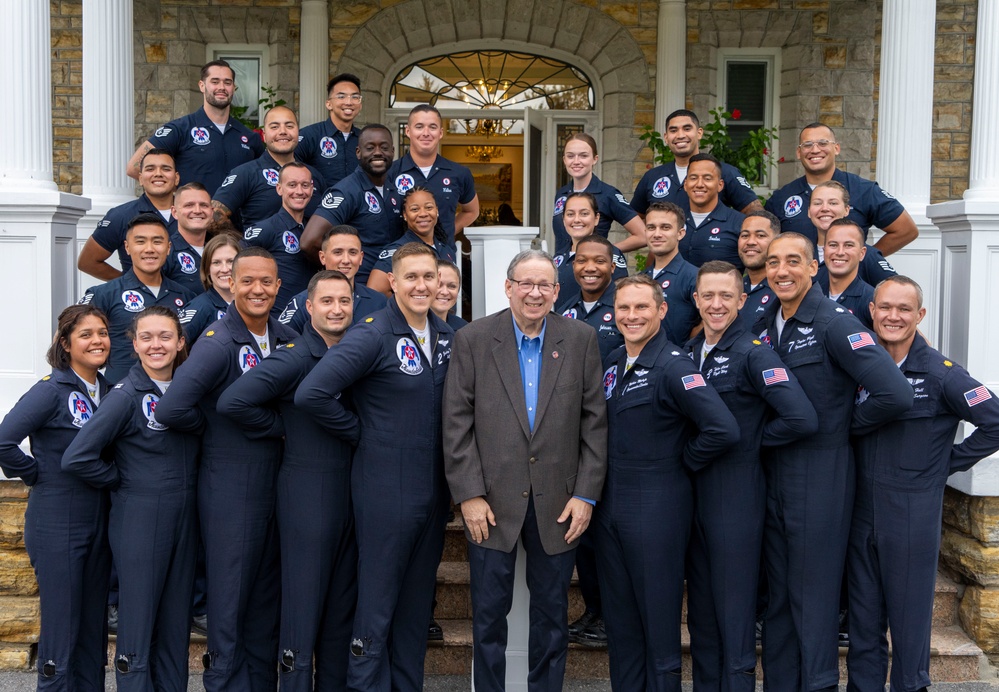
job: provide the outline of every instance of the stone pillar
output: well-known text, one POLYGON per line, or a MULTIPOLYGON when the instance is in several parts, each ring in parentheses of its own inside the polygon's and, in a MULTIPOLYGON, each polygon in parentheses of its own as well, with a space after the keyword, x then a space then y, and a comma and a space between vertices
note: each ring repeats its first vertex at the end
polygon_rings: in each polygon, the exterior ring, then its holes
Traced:
POLYGON ((664 128, 666 116, 675 109, 685 108, 686 80, 686 0, 659 0, 659 10, 657 40, 655 125, 656 129, 664 128))
MULTIPOLYGON (((530 249, 533 240, 539 235, 540 229, 536 227, 470 227, 463 230, 471 245, 472 304, 473 320, 509 307, 509 302, 504 289, 507 267, 514 256, 523 250, 530 249)), ((529 597, 526 580, 526 552, 519 542, 512 609, 508 617, 508 632, 506 680, 506 689, 512 692, 526 692, 528 670, 529 597)))
POLYGON ((934 63, 933 51, 926 51, 926 46, 933 45, 936 28, 936 0, 884 0, 882 14, 882 43, 877 148, 877 178, 881 186, 897 198, 911 215, 919 229, 919 238, 889 259, 898 271, 914 278, 923 288, 928 313, 921 329, 935 343, 939 341, 940 233, 925 215, 930 200, 931 168, 925 164, 931 157, 934 63))
POLYGON ((328 117, 325 107, 326 93, 325 89, 329 76, 329 24, 327 0, 302 0, 301 21, 299 107, 298 115, 301 126, 314 123, 328 117))
MULTIPOLYGON (((940 228, 942 240, 941 283, 941 314, 948 318, 943 324, 940 350, 969 369, 974 377, 987 385, 994 392, 999 392, 999 321, 995 320, 996 298, 999 294, 999 147, 990 128, 990 116, 999 106, 999 30, 999 0, 980 0, 978 4, 973 107, 970 185, 963 199, 929 206, 927 216, 940 228)), ((968 522, 952 521, 957 512, 946 515, 941 559, 962 574, 972 584, 961 603, 962 622, 984 650, 999 653, 999 531, 995 517, 999 515, 999 457, 994 456, 980 462, 970 470, 952 475, 949 480, 948 503, 969 506, 968 522), (961 532, 948 532, 946 523, 968 527, 961 532)))
POLYGON ((53 181, 52 151, 50 6, 48 0, 22 0, 0 3, 0 92, 8 101, 8 107, 0 110, 0 130, 12 134, 0 151, 0 252, 6 269, 0 273, 0 296, 23 296, 25 300, 4 300, 0 310, 4 323, 18 327, 18 337, 5 344, 3 369, 0 373, 0 416, 6 413, 23 392, 49 369, 43 355, 50 343, 57 314, 75 299, 74 275, 76 222, 89 206, 89 200, 58 191, 53 181))
MULTIPOLYGON (((133 4, 131 0, 83 0, 83 78, 82 85, 83 117, 83 194, 92 200, 91 210, 81 218, 77 228, 77 253, 109 209, 134 199, 137 184, 125 174, 125 165, 133 151, 134 112, 133 27, 133 4)), ((79 295, 100 280, 78 272, 74 294, 79 295)), ((117 253, 111 257, 117 261, 117 253)))

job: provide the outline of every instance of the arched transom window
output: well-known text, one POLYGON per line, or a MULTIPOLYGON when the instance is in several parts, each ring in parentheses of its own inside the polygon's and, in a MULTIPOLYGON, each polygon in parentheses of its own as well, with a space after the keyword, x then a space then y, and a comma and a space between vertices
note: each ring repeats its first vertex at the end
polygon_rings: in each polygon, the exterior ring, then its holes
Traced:
POLYGON ((494 50, 453 53, 419 61, 402 70, 395 79, 390 96, 390 107, 408 108, 421 103, 429 103, 440 108, 470 107, 488 109, 521 108, 571 110, 590 110, 594 108, 594 93, 589 80, 581 70, 558 60, 519 52, 494 50))

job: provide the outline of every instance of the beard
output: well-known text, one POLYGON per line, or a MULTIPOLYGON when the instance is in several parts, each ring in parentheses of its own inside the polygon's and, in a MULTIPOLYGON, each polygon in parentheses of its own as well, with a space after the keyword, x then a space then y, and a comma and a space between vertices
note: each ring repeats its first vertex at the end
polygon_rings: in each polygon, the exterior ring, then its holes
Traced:
POLYGON ((228 108, 231 104, 232 97, 227 95, 225 98, 216 98, 216 95, 212 92, 205 92, 205 100, 210 106, 221 109, 228 108))

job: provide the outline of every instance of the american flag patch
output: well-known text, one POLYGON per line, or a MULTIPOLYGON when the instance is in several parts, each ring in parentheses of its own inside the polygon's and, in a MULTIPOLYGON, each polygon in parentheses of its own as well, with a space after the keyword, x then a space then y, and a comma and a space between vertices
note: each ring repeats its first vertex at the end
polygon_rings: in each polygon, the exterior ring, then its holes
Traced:
POLYGON ((862 332, 860 333, 853 334, 847 337, 853 351, 866 346, 873 346, 876 344, 868 332, 862 332))
POLYGON ((789 380, 786 370, 783 368, 776 368, 763 371, 764 382, 767 386, 781 382, 788 382, 789 380))
POLYGON ((689 390, 694 388, 707 386, 701 374, 691 374, 693 375, 684 376, 682 380, 685 390, 689 390))
POLYGON ((990 392, 984 385, 982 385, 974 389, 968 391, 963 394, 969 406, 974 406, 993 397, 990 392))

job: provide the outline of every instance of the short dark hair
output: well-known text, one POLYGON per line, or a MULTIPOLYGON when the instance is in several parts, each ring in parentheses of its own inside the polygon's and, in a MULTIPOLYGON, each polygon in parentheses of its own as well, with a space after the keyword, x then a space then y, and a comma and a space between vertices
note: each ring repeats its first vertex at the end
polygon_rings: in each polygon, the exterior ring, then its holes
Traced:
POLYGON ((662 287, 646 273, 639 273, 618 279, 615 283, 615 290, 619 293, 621 289, 630 286, 646 286, 652 289, 653 297, 657 309, 665 302, 662 287))
POLYGON ((325 245, 328 240, 334 236, 345 235, 356 237, 360 239, 359 233, 355 227, 345 224, 342 224, 333 226, 326 230, 321 241, 321 247, 325 245))
POLYGON ((234 82, 236 77, 235 71, 229 63, 221 59, 216 59, 205 64, 200 71, 200 80, 203 81, 207 78, 210 68, 215 67, 221 67, 229 69, 232 75, 234 82))
POLYGON ((169 230, 167 225, 163 218, 159 213, 151 212, 147 212, 139 214, 131 219, 126 226, 126 237, 134 227, 142 225, 156 225, 163 229, 169 237, 169 230))
POLYGON ((435 107, 429 104, 419 104, 412 108, 407 118, 407 120, 414 115, 420 113, 432 113, 436 114, 439 120, 443 123, 443 118, 439 110, 435 107))
POLYGON ((657 201, 651 203, 648 207, 645 215, 647 220, 648 215, 653 212, 666 213, 670 213, 674 215, 677 220, 679 228, 685 226, 686 215, 684 210, 678 205, 672 202, 664 201, 657 201))
POLYGON ((816 184, 812 191, 814 193, 815 190, 821 188, 827 188, 836 190, 840 192, 842 196, 845 205, 849 206, 850 202, 850 197, 849 192, 843 184, 835 180, 828 180, 816 184))
POLYGON ((189 191, 196 191, 205 192, 211 199, 211 193, 208 193, 207 188, 201 183, 196 181, 192 181, 177 188, 174 192, 173 199, 175 203, 182 192, 189 191))
POLYGON ((696 127, 700 127, 700 122, 697 115, 694 111, 683 108, 675 110, 668 115, 665 120, 664 127, 668 129, 671 120, 678 117, 687 117, 691 119, 696 127))
POLYGON ((170 157, 176 167, 175 157, 170 151, 160 148, 152 148, 144 153, 140 160, 140 171, 144 164, 146 158, 150 156, 166 156, 170 157))
POLYGON ((823 123, 816 121, 814 121, 803 126, 799 132, 799 140, 804 131, 809 129, 824 128, 830 131, 831 135, 832 133, 835 138, 835 133, 830 126, 823 123))
POLYGON ((310 279, 307 286, 307 295, 309 300, 313 299, 317 287, 320 282, 326 280, 340 280, 346 282, 350 288, 350 280, 343 273, 337 270, 333 270, 323 269, 315 273, 310 279))
POLYGON ((753 210, 745 215, 746 219, 755 217, 762 218, 768 221, 770 228, 774 235, 781 234, 781 222, 775 215, 768 211, 761 209, 758 210, 753 210))
POLYGON ((328 81, 326 89, 328 95, 330 93, 335 85, 342 82, 348 82, 356 86, 360 91, 361 87, 361 82, 359 77, 351 73, 341 73, 334 76, 328 81))
POLYGON ((358 138, 366 132, 368 131, 379 130, 385 131, 391 137, 392 133, 391 129, 385 125, 380 123, 373 123, 366 125, 361 129, 359 133, 358 138))
POLYGON ((722 174, 722 166, 720 161, 712 155, 708 153, 699 153, 691 156, 688 162, 688 169, 689 171, 689 166, 695 162, 702 161, 706 161, 712 163, 716 168, 720 178, 722 174))
POLYGON ((392 256, 392 271, 395 272, 402 260, 408 257, 421 256, 428 256, 434 260, 436 266, 437 255, 424 242, 409 242, 400 247, 392 256))
POLYGON ((272 261, 277 266, 275 258, 269 251, 262 247, 256 246, 249 246, 239 251, 233 261, 232 270, 233 277, 235 277, 238 263, 241 259, 251 257, 260 257, 272 261))
MULTIPOLYGON (((178 313, 170 307, 161 305, 152 305, 147 307, 142 311, 135 315, 127 331, 127 338, 134 341, 137 336, 139 323, 143 318, 156 316, 168 318, 173 324, 179 339, 185 337, 185 332, 181 324, 178 313)), ((186 360, 188 353, 186 344, 177 354, 173 364, 173 373, 186 360)))
POLYGON ((708 260, 698 269, 695 282, 695 290, 699 287, 702 276, 709 274, 730 274, 734 276, 741 287, 742 285, 742 274, 735 265, 723 260, 708 260))
POLYGON ((851 227, 855 228, 861 240, 862 245, 866 243, 866 237, 864 231, 857 222, 847 217, 843 217, 832 221, 826 233, 828 238, 828 231, 838 227, 851 227))
POLYGON ((585 243, 590 244, 599 244, 607 251, 608 255, 612 261, 616 248, 608 239, 596 234, 591 234, 581 239, 576 243, 577 253, 578 255, 578 248, 585 243))
POLYGON ((69 351, 66 347, 73 332, 82 320, 88 316, 95 316, 103 322, 106 328, 110 324, 106 314, 98 308, 89 304, 79 304, 67 307, 59 315, 57 319, 57 327, 52 343, 46 353, 46 360, 54 369, 68 369, 71 365, 71 357, 69 351))
POLYGON ((813 241, 802 234, 791 231, 786 231, 777 235, 771 242, 771 249, 774 241, 783 239, 796 240, 800 241, 805 248, 805 258, 808 263, 815 259, 815 253, 813 241))

